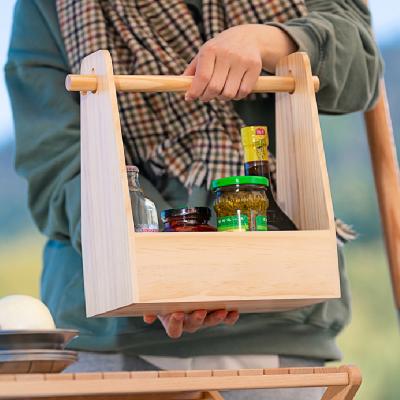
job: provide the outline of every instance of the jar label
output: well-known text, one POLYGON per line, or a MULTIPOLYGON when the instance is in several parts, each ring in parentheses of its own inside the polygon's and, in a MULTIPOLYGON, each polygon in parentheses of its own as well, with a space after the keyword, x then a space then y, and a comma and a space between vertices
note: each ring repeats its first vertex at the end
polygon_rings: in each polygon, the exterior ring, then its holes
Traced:
POLYGON ((158 232, 159 230, 158 225, 152 224, 135 224, 135 231, 138 232, 158 232))
POLYGON ((263 126, 250 126, 241 128, 241 133, 242 143, 244 150, 245 162, 268 161, 268 147, 269 141, 267 127, 263 126))
POLYGON ((253 229, 254 222, 250 228, 247 215, 241 215, 240 217, 236 216, 227 216, 221 217, 217 219, 217 227, 218 231, 247 231, 251 230, 260 231, 268 231, 267 218, 268 217, 260 215, 255 218, 255 226, 253 229))
POLYGON ((217 219, 217 227, 218 231, 247 231, 249 230, 249 226, 248 219, 247 215, 242 215, 240 216, 227 216, 221 217, 217 219))
POLYGON ((267 217, 265 216, 260 215, 256 217, 256 231, 267 231, 268 229, 267 221, 267 217))
POLYGON ((258 139, 260 140, 254 140, 254 141, 251 146, 244 146, 244 148, 245 162, 266 161, 268 161, 268 152, 266 142, 266 140, 262 139, 258 139))

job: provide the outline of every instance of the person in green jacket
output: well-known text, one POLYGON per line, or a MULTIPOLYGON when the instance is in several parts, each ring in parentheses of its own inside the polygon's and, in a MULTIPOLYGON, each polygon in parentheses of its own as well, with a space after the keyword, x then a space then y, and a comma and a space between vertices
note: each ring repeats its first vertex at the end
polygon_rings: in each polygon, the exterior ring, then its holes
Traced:
MULTIPOLYGON (((28 182, 30 211, 40 231, 48 237, 44 252, 44 265, 41 280, 41 297, 50 309, 58 328, 78 328, 81 334, 70 346, 81 351, 81 357, 74 370, 87 370, 226 368, 256 368, 318 365, 342 357, 334 339, 349 321, 350 297, 340 247, 339 255, 342 295, 340 299, 288 312, 239 315, 235 312, 198 310, 188 315, 177 313, 166 316, 146 316, 142 318, 115 318, 87 319, 85 313, 81 250, 80 205, 80 168, 79 95, 65 91, 64 80, 68 73, 77 72, 83 56, 101 48, 109 48, 113 57, 115 73, 183 73, 194 76, 193 84, 184 97, 172 94, 120 98, 120 111, 127 162, 140 166, 143 191, 156 203, 158 211, 183 205, 210 205, 209 180, 218 175, 217 165, 221 164, 216 137, 228 129, 233 133, 224 137, 230 152, 225 155, 224 171, 234 171, 243 160, 230 158, 235 149, 234 131, 244 124, 273 126, 273 96, 248 96, 260 73, 273 73, 279 58, 296 51, 305 51, 309 56, 313 73, 319 76, 321 84, 317 99, 320 112, 337 114, 369 109, 377 99, 381 62, 370 28, 370 15, 362 0, 332 1, 311 0, 258 2, 253 0, 224 1, 208 0, 187 0, 144 2, 92 0, 88 1, 56 0, 19 0, 16 5, 8 60, 5 70, 14 116, 16 139, 16 169, 28 182), (168 146, 178 151, 184 146, 173 130, 179 126, 189 144, 196 136, 203 143, 209 143, 211 149, 191 148, 175 159, 181 169, 169 166, 171 159, 168 146), (137 110, 150 113, 148 120, 137 110), (197 130, 190 133, 192 121, 197 130)), ((286 398, 283 390, 249 396, 253 398, 286 398)), ((304 390, 297 398, 319 398, 319 391, 304 390)), ((246 398, 246 394, 227 393, 227 398, 246 398)))

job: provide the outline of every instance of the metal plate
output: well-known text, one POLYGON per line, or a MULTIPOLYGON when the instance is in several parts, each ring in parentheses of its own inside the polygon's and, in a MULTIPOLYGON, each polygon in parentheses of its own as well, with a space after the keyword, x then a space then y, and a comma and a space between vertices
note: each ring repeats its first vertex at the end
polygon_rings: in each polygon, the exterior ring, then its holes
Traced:
POLYGON ((0 362, 22 361, 43 360, 52 360, 77 359, 77 352, 73 351, 61 350, 44 350, 40 349, 36 350, 5 350, 0 351, 0 362))
POLYGON ((73 363, 78 360, 78 353, 74 351, 58 350, 40 350, 14 350, 0 351, 0 374, 36 373, 55 373, 60 372, 73 363))
POLYGON ((24 361, 4 362, 0 362, 0 374, 16 374, 39 373, 57 373, 61 372, 70 365, 77 360, 46 360, 24 361))
POLYGON ((67 344, 74 338, 78 336, 79 332, 76 330, 70 330, 56 329, 54 330, 0 330, 0 350, 23 349, 64 349, 67 344))

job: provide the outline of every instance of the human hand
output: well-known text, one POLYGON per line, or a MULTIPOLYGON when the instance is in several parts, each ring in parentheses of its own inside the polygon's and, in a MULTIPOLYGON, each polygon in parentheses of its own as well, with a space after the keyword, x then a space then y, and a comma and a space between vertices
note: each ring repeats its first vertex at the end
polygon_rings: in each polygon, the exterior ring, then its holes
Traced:
POLYGON ((202 328, 215 326, 220 324, 233 325, 236 323, 239 318, 239 313, 235 311, 220 310, 208 312, 205 310, 197 310, 190 313, 176 312, 162 316, 148 315, 143 315, 144 322, 150 324, 154 323, 158 318, 163 326, 168 336, 176 339, 182 336, 183 332, 193 333, 202 328))
POLYGON ((281 29, 270 25, 252 24, 234 26, 222 32, 202 46, 196 56, 182 74, 195 77, 185 97, 187 101, 197 99, 208 101, 217 98, 224 100, 239 100, 251 93, 261 72, 262 68, 273 73, 279 59, 296 51, 297 47, 293 40, 281 29))

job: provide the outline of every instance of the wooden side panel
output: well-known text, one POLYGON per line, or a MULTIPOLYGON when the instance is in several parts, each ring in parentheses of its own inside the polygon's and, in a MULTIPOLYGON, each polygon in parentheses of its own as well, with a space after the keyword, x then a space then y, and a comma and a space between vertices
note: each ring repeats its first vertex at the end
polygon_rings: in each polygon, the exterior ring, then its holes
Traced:
POLYGON ((96 93, 81 94, 81 206, 82 240, 86 307, 88 317, 97 314, 103 310, 125 305, 131 302, 135 293, 132 275, 134 241, 131 240, 130 232, 134 230, 129 198, 121 131, 111 58, 107 51, 99 51, 90 55, 83 60, 81 74, 96 74, 98 78, 98 87, 96 93))
POLYGON ((334 235, 334 223, 333 210, 318 114, 309 59, 305 53, 295 53, 280 60, 276 71, 277 75, 287 76, 292 75, 295 79, 296 85, 294 93, 276 93, 277 182, 278 194, 278 201, 300 229, 305 230, 330 229, 334 235))
POLYGON ((283 232, 211 233, 152 233, 133 234, 136 248, 138 302, 122 309, 111 310, 104 315, 139 315, 145 312, 169 312, 173 309, 189 311, 201 306, 215 309, 224 305, 230 309, 237 308, 244 312, 259 311, 284 310, 296 308, 331 298, 340 297, 336 242, 332 239, 330 230, 323 231, 283 232))
POLYGON ((139 298, 139 302, 164 301, 207 301, 229 299, 292 299, 319 298, 339 295, 337 256, 336 244, 330 240, 330 231, 308 231, 306 232, 289 232, 203 233, 135 234, 137 251, 139 298))

